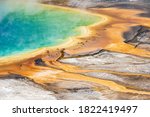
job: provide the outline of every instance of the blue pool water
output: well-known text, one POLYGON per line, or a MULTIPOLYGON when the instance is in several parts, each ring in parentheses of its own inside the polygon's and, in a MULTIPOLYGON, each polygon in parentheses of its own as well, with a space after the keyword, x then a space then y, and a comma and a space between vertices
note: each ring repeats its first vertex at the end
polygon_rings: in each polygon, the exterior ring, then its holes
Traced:
POLYGON ((81 34, 80 30, 76 30, 81 26, 87 26, 97 22, 100 21, 100 17, 95 16, 84 13, 77 11, 66 10, 61 8, 50 7, 48 8, 40 5, 37 7, 42 7, 42 9, 36 13, 30 13, 25 10, 21 6, 21 8, 7 14, 0 22, 0 55, 1 57, 6 56, 13 55, 11 54, 16 54, 28 51, 31 51, 40 48, 50 46, 54 46, 62 43, 66 41, 68 37, 72 36, 76 36, 81 34))

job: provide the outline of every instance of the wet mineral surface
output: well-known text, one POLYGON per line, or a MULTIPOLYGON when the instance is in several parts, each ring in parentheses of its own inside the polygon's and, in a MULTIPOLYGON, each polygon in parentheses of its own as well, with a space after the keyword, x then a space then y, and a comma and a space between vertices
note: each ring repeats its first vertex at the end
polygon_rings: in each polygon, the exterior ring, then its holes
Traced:
MULTIPOLYGON (((43 86, 38 85, 24 77, 13 74, 4 76, 1 76, 0 83, 0 99, 50 99, 48 100, 57 99, 67 99, 65 100, 74 99, 83 99, 81 100, 87 99, 91 100, 92 99, 96 100, 105 99, 150 99, 150 94, 146 94, 150 92, 150 59, 146 57, 137 56, 130 54, 117 52, 109 51, 102 49, 98 49, 98 50, 88 53, 79 54, 71 56, 64 52, 64 58, 57 60, 61 63, 59 69, 65 70, 70 73, 77 73, 74 75, 81 75, 87 77, 91 77, 97 80, 98 79, 106 81, 109 85, 110 82, 110 88, 101 81, 101 85, 86 81, 87 80, 78 81, 70 79, 64 79, 56 82, 52 82, 48 83, 43 86), (74 72, 70 66, 66 69, 61 68, 61 64, 75 66, 81 69, 78 74, 78 69, 74 72), (130 91, 125 92, 124 88, 130 90, 130 91), (117 88, 119 87, 121 88, 118 91, 117 88), (139 91, 139 93, 136 92, 139 91)), ((144 2, 149 2, 148 0, 143 2, 141 0, 133 2, 129 2, 129 0, 125 1, 115 2, 114 0, 110 1, 100 0, 102 1, 94 0, 70 0, 72 1, 65 0, 60 2, 59 0, 45 0, 44 3, 56 4, 66 6, 76 7, 83 8, 101 8, 114 7, 130 9, 141 9, 146 11, 147 13, 142 14, 140 16, 149 17, 150 11, 149 3, 144 2)), ((123 36, 124 38, 124 42, 132 45, 136 48, 140 48, 150 52, 150 28, 140 25, 131 27, 129 31, 125 32, 123 36)), ((48 66, 40 58, 34 62, 40 66, 48 66)))

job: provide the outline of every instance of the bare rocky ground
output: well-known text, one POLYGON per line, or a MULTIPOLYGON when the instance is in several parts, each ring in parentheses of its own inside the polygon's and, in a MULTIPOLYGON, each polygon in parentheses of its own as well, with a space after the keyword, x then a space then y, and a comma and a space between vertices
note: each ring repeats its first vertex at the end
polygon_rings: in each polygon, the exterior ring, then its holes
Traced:
POLYGON ((0 100, 12 100, 10 99, 17 100, 26 100, 31 99, 38 100, 42 99, 47 100, 54 100, 56 99, 53 92, 44 90, 41 86, 37 85, 34 83, 28 80, 23 78, 24 77, 13 75, 9 75, 11 76, 6 76, 4 80, 4 78, 0 78, 0 100))
MULTIPOLYGON (((85 82, 75 81, 66 81, 60 82, 53 84, 49 84, 49 88, 50 89, 46 90, 39 86, 21 77, 21 76, 12 75, 10 76, 6 76, 9 78, 5 79, 1 79, 0 82, 0 99, 77 99, 95 99, 93 100, 102 99, 150 99, 150 96, 126 93, 122 93, 113 91, 102 85, 97 86, 93 84, 85 82), (56 87, 60 90, 53 90, 53 87, 56 87)), ((84 69, 91 69, 102 70, 102 69, 106 70, 110 70, 118 72, 134 73, 137 74, 137 73, 142 74, 150 74, 150 61, 149 59, 141 58, 135 56, 124 54, 104 51, 103 52, 95 53, 97 54, 76 58, 69 58, 61 60, 61 62, 79 66, 84 69)), ((144 77, 140 75, 130 76, 132 75, 123 75, 112 73, 107 73, 107 71, 105 72, 91 72, 85 73, 82 75, 92 76, 92 77, 114 81, 121 85, 126 86, 132 89, 150 91, 150 82, 149 78, 144 77)))
POLYGON ((125 33, 124 36, 126 38, 125 42, 128 43, 133 44, 131 45, 135 45, 135 47, 136 47, 148 50, 149 52, 150 50, 150 28, 141 26, 137 26, 139 27, 132 27, 130 31, 125 33))
MULTIPOLYGON (((125 86, 132 89, 141 90, 150 91, 150 82, 149 78, 146 77, 141 75, 142 74, 150 74, 150 59, 142 58, 130 55, 112 52, 104 51, 102 52, 100 52, 93 55, 80 57, 76 58, 69 58, 61 60, 61 62, 70 64, 78 66, 82 68, 82 69, 95 70, 107 70, 105 71, 99 72, 95 72, 81 73, 84 75, 91 76, 97 78, 113 81, 123 86, 125 86), (117 74, 123 72, 128 74, 117 74), (113 73, 111 72, 112 70, 113 72, 113 73)), ((108 92, 109 98, 117 99, 150 99, 150 96, 142 96, 135 94, 132 96, 125 96, 126 94, 122 93, 121 97, 118 96, 116 97, 119 93, 114 92, 113 95, 115 98, 110 96, 108 92), (123 98, 122 98, 123 94, 124 96, 123 98)), ((107 88, 106 91, 108 90, 109 91, 107 88)))
MULTIPOLYGON (((150 96, 127 93, 116 92, 107 88, 102 85, 97 86, 97 85, 85 82, 73 81, 69 81, 69 80, 52 84, 49 84, 49 89, 47 90, 36 84, 20 76, 15 75, 12 75, 0 78, 0 99, 50 99, 48 100, 57 99, 92 99, 96 100, 105 99, 150 99, 150 96), (58 88, 61 90, 53 90, 53 86, 58 88)), ((146 58, 143 58, 131 55, 125 54, 106 51, 100 51, 90 54, 84 56, 68 58, 60 60, 60 62, 67 63, 74 65, 79 66, 84 69, 95 70, 109 70, 104 72, 93 72, 83 73, 83 75, 91 76, 97 78, 113 81, 123 86, 133 89, 144 91, 150 91, 150 80, 145 75, 150 75, 150 59, 146 58), (129 74, 118 74, 123 72, 129 74), (110 72, 107 71, 114 71, 110 72)), ((142 2, 132 2, 126 1, 120 2, 116 2, 113 0, 107 1, 101 0, 69 0, 71 1, 65 0, 50 0, 44 0, 45 3, 55 4, 68 6, 75 7, 85 8, 92 7, 119 7, 123 8, 142 9, 148 12, 140 15, 148 17, 150 13, 149 3, 145 4, 142 2)), ((134 45, 139 48, 144 48, 142 49, 150 50, 150 29, 147 27, 140 26, 136 27, 132 27, 130 31, 125 33, 124 36, 126 38, 125 42, 134 45)), ((146 1, 149 2, 149 0, 146 1)))

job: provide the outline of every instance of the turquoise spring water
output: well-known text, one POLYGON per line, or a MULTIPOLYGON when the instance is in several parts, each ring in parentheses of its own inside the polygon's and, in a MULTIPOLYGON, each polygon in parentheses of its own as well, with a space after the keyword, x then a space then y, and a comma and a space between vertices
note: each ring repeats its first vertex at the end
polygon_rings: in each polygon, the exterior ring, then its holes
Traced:
POLYGON ((20 53, 34 50, 40 48, 50 46, 54 46, 60 44, 64 42, 68 39, 68 37, 76 36, 81 34, 81 30, 76 30, 81 26, 87 26, 97 22, 100 21, 100 17, 99 17, 76 11, 65 10, 60 8, 51 7, 47 8, 45 8, 42 6, 37 6, 42 8, 39 12, 34 13, 27 11, 23 8, 16 9, 15 11, 11 12, 8 13, 0 22, 0 57, 7 56, 20 53))

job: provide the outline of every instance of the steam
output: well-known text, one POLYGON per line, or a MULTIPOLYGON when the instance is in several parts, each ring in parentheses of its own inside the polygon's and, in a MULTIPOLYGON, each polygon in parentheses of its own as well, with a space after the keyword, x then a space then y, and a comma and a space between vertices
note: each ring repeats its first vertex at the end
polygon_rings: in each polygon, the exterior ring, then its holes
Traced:
POLYGON ((23 7, 24 8, 26 12, 31 13, 31 14, 39 12, 41 9, 37 8, 35 3, 39 2, 39 0, 0 0, 0 22, 2 21, 4 17, 8 15, 8 14, 17 10, 23 7))

